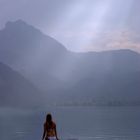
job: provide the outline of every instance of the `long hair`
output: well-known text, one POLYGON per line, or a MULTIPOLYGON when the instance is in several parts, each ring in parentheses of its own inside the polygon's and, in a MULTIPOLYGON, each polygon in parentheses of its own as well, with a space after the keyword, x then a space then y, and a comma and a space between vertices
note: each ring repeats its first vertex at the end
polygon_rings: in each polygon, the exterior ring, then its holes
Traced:
POLYGON ((51 126, 53 121, 52 120, 52 116, 49 112, 49 114, 47 114, 46 119, 46 124, 49 124, 47 125, 51 126))

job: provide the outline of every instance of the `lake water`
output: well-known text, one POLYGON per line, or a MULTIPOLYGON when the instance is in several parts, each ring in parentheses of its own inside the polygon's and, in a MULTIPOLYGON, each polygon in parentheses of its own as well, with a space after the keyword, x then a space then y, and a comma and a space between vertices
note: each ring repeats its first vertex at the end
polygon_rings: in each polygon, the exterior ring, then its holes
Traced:
POLYGON ((140 140, 140 107, 46 107, 45 109, 23 110, 7 108, 0 108, 0 140, 41 140, 43 128, 43 124, 45 120, 46 113, 51 112, 54 119, 57 124, 58 134, 61 140, 75 139, 78 140, 140 140))

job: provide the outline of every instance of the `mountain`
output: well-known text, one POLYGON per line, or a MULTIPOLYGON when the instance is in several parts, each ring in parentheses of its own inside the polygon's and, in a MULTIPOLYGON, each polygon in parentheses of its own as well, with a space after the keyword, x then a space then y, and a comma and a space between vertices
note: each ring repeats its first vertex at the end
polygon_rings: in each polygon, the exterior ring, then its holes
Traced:
POLYGON ((49 101, 54 101, 64 102, 75 100, 75 102, 79 101, 83 102, 91 100, 98 100, 99 102, 118 101, 122 100, 128 102, 128 101, 139 102, 140 100, 140 76, 139 78, 140 70, 140 54, 136 52, 129 50, 116 50, 100 52, 92 52, 78 53, 72 52, 68 50, 60 43, 51 37, 44 34, 39 30, 21 20, 13 22, 8 22, 3 30, 0 31, 0 61, 8 65, 23 75, 33 83, 34 85, 45 93, 49 101))
MULTIPOLYGON (((47 83, 49 82, 45 80, 48 79, 53 82, 56 83, 57 79, 51 74, 52 69, 56 69, 55 68, 57 64, 63 57, 66 51, 65 47, 58 42, 52 38, 43 34, 37 29, 27 24, 23 21, 21 20, 17 20, 19 21, 12 22, 8 22, 3 30, 0 31, 0 60, 14 69, 20 72, 27 77, 29 77, 41 88, 46 87, 46 84, 43 83, 47 83)), ((57 85, 59 85, 60 81, 59 81, 57 85)), ((50 84, 47 87, 48 87, 52 84, 50 84)))
POLYGON ((0 106, 4 106, 25 107, 38 107, 41 102, 41 94, 37 88, 30 82, 20 74, 17 72, 13 70, 8 66, 2 63, 0 63, 0 106))

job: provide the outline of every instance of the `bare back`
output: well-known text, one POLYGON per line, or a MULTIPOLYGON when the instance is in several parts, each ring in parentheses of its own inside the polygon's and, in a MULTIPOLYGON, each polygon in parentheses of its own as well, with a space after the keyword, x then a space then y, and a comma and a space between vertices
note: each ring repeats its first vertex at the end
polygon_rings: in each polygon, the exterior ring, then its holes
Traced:
POLYGON ((52 121, 50 125, 48 122, 44 124, 44 126, 46 133, 47 137, 55 137, 56 135, 56 124, 53 122, 52 121))

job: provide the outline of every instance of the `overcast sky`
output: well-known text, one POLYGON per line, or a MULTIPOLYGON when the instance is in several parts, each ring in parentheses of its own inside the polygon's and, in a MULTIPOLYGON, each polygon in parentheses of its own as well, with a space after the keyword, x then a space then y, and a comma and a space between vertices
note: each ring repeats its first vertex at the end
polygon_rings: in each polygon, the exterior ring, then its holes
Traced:
POLYGON ((73 51, 98 51, 114 49, 131 49, 140 52, 140 7, 139 9, 140 4, 140 0, 0 0, 0 29, 4 28, 4 26, 7 21, 13 21, 21 19, 30 24, 40 29, 44 33, 53 37, 64 45, 69 49, 73 51))

